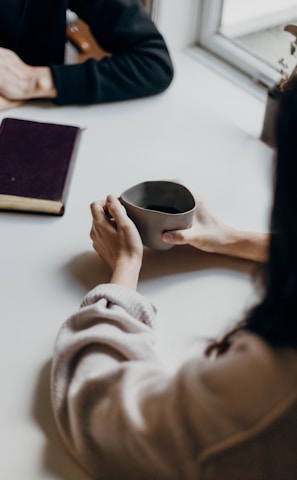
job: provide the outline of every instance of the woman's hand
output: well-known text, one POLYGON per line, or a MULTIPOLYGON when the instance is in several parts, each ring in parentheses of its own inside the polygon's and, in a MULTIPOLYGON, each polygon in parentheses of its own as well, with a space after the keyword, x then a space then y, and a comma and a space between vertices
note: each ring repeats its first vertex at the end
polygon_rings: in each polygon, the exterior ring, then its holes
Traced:
POLYGON ((192 227, 188 229, 166 232, 162 235, 165 242, 177 244, 188 244, 196 248, 206 252, 218 252, 220 249, 220 245, 224 244, 226 241, 231 229, 226 225, 209 210, 200 198, 196 197, 196 208, 192 227))
POLYGON ((128 216, 125 209, 118 199, 109 195, 105 201, 96 201, 91 204, 91 210, 93 218, 92 228, 90 234, 93 244, 94 249, 106 264, 108 264, 112 271, 111 282, 121 284, 132 288, 136 288, 143 255, 143 247, 141 239, 136 226, 128 216), (108 215, 106 213, 107 209, 108 215))
POLYGON ((172 231, 163 233, 163 241, 176 245, 187 244, 203 251, 233 256, 259 262, 265 262, 267 259, 270 234, 264 233, 242 231, 225 224, 209 210, 200 198, 196 198, 196 209, 192 227, 188 229, 172 231))
POLYGON ((23 62, 16 53, 8 49, 2 48, 0 46, 0 96, 5 98, 9 101, 22 101, 35 98, 55 98, 57 93, 52 76, 51 71, 49 67, 33 67, 23 62))

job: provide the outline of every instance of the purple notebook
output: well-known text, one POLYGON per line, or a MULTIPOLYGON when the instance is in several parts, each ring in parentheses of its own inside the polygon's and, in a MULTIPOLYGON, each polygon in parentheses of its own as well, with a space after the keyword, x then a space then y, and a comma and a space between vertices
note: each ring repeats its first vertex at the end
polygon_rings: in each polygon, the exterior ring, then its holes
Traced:
POLYGON ((81 131, 80 127, 74 126, 41 122, 12 118, 4 118, 0 127, 0 209, 7 210, 32 212, 59 215, 63 215, 77 149, 81 131))

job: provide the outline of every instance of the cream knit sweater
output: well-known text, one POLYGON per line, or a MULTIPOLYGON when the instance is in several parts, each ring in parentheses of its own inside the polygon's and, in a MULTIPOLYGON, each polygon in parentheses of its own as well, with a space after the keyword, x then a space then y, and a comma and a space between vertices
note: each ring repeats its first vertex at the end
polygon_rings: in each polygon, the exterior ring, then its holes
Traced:
POLYGON ((155 352, 153 326, 156 311, 149 301, 134 291, 112 284, 105 284, 97 287, 86 296, 79 310, 66 321, 59 332, 53 357, 51 387, 53 408, 58 427, 66 445, 76 459, 92 478, 106 480, 245 480, 297 480, 297 352, 287 349, 276 351, 254 335, 242 332, 227 353, 216 359, 196 357, 190 360, 174 375, 169 375, 162 367, 155 352), (277 433, 283 429, 285 433, 279 440, 277 433), (287 456, 294 449, 294 455, 287 456))

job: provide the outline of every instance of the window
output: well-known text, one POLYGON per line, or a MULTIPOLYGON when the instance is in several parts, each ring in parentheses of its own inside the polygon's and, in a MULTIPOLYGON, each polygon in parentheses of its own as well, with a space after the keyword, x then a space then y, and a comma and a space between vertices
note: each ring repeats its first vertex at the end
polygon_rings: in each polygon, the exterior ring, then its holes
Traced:
POLYGON ((285 24, 297 24, 297 0, 201 0, 198 40, 198 45, 240 70, 259 83, 270 86, 280 77, 281 64, 287 64, 289 71, 295 59, 290 53, 290 45, 297 39, 284 29, 285 24))

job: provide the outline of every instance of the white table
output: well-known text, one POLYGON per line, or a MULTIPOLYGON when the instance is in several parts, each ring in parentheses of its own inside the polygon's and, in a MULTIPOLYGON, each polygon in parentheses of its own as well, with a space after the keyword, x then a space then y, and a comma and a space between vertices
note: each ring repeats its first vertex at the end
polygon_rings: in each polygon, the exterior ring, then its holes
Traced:
MULTIPOLYGON (((272 151, 258 140, 264 107, 259 101, 182 55, 176 59, 176 78, 171 88, 163 95, 147 99, 116 104, 81 107, 54 107, 43 104, 31 104, 0 114, 0 120, 6 116, 78 125, 84 128, 65 213, 61 218, 36 215, 0 213, 0 238, 1 292, 0 315, 1 326, 0 375, 1 380, 0 421, 0 478, 4 480, 84 480, 85 476, 62 447, 54 426, 49 401, 49 364, 57 331, 69 314, 77 309, 84 294, 97 283, 108 280, 108 272, 93 253, 89 236, 91 221, 89 206, 91 201, 111 193, 118 195, 129 186, 144 180, 180 178, 191 188, 201 194, 212 208, 227 221, 244 229, 267 229, 271 197, 271 173, 272 151)), ((255 266, 248 262, 195 252, 186 248, 175 248, 166 252, 146 251, 139 291, 148 296, 158 306, 158 348, 167 368, 174 369, 188 354, 198 337, 216 335, 241 316, 256 298, 252 277, 255 266)))

